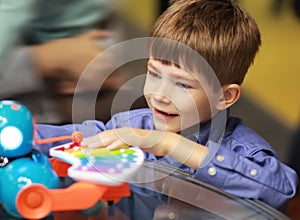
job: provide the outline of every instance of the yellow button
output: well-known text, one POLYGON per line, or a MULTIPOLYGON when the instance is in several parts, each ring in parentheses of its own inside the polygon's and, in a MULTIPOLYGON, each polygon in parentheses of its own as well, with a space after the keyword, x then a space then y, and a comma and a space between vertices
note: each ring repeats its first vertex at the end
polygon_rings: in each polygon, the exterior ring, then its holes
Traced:
POLYGON ((216 175, 216 168, 214 167, 210 167, 208 170, 208 174, 212 176, 216 175))
POLYGON ((222 155, 217 155, 216 159, 218 160, 216 161, 223 162, 224 160, 224 156, 222 155))
POLYGON ((250 173, 252 176, 256 176, 257 174, 257 170, 256 169, 252 169, 250 172, 250 173))

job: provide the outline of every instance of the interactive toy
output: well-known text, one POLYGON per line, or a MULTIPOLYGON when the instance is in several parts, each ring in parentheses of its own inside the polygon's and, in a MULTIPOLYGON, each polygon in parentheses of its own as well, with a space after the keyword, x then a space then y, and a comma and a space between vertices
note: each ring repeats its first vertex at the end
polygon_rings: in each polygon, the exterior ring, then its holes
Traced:
POLYGON ((3 205, 4 209, 10 214, 17 217, 23 217, 31 219, 39 219, 47 216, 50 212, 55 211, 80 210, 89 208, 101 200, 108 203, 116 202, 125 196, 129 196, 130 193, 127 181, 138 169, 142 165, 144 158, 143 152, 138 148, 131 147, 126 149, 122 149, 109 151, 103 148, 90 149, 80 146, 83 137, 80 132, 76 132, 71 136, 65 136, 39 140, 34 140, 34 123, 29 110, 19 103, 12 101, 2 101, 0 104, 0 201, 3 205), (34 142, 40 144, 52 142, 67 139, 73 140, 72 142, 50 149, 50 155, 54 157, 49 159, 41 153, 32 149, 34 142), (78 181, 66 188, 58 188, 59 184, 58 176, 68 176, 78 181))
POLYGON ((18 211, 15 203, 18 192, 26 186, 36 183, 41 184, 50 189, 58 188, 59 184, 59 180, 55 172, 54 172, 48 159, 45 155, 33 149, 34 125, 32 116, 29 110, 19 103, 11 101, 1 101, 0 104, 0 201, 7 212, 16 217, 22 217, 18 211))
POLYGON ((134 174, 141 165, 144 159, 144 155, 142 151, 138 148, 133 147, 115 150, 108 150, 105 148, 98 148, 90 149, 85 147, 81 147, 75 146, 71 144, 68 144, 50 149, 50 155, 56 158, 64 161, 73 165, 68 170, 68 176, 69 176, 76 180, 80 180, 89 181, 101 184, 110 185, 119 185, 124 182, 128 181, 130 177, 134 174))

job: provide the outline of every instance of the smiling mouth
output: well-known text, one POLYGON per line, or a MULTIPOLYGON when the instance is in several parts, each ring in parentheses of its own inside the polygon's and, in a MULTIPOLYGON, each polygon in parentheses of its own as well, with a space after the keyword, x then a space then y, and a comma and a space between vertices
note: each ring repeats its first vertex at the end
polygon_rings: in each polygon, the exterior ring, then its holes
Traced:
POLYGON ((165 112, 157 109, 155 107, 155 111, 159 116, 168 117, 174 117, 178 116, 178 114, 174 114, 165 112))

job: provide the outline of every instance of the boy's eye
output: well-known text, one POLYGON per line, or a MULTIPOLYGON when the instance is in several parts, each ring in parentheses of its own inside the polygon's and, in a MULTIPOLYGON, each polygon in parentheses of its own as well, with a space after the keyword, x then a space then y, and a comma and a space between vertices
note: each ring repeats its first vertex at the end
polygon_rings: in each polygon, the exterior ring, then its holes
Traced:
POLYGON ((161 78, 160 74, 152 72, 153 71, 148 70, 148 75, 153 77, 156 78, 161 79, 161 78))
POLYGON ((178 82, 176 82, 176 86, 186 89, 191 89, 192 87, 186 84, 178 82))

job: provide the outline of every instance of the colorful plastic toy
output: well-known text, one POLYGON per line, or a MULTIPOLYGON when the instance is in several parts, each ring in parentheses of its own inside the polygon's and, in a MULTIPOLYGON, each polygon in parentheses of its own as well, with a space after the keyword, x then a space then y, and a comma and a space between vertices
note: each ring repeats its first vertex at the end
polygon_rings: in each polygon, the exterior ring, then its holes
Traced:
POLYGON ((50 189, 58 188, 59 184, 59 179, 55 172, 54 172, 48 159, 45 155, 33 149, 34 129, 34 124, 32 116, 29 110, 19 103, 11 101, 1 101, 0 104, 0 201, 7 212, 16 217, 22 217, 18 211, 15 203, 18 192, 23 188, 29 185, 36 183, 41 184, 50 189))
MULTIPOLYGON (((20 190, 16 199, 17 209, 24 217, 32 219, 38 219, 46 216, 52 211, 80 210, 89 208, 95 204, 101 199, 102 201, 110 204, 118 201, 123 197, 130 196, 130 192, 127 181, 138 169, 142 165, 144 158, 142 151, 138 148, 132 148, 109 151, 103 148, 89 149, 79 145, 82 139, 77 132, 71 136, 66 136, 55 138, 51 138, 52 141, 60 139, 72 139, 73 142, 50 149, 50 155, 53 156, 50 160, 54 169, 59 176, 68 176, 78 181, 65 189, 60 189, 48 190, 45 186, 38 184, 33 184, 20 190), (72 203, 69 202, 71 197, 72 203)), ((46 142, 50 140, 43 140, 40 142, 46 142)))
POLYGON ((105 149, 90 149, 79 146, 83 138, 80 132, 76 132, 71 136, 65 136, 39 140, 34 140, 34 124, 31 114, 28 109, 19 103, 11 101, 2 101, 0 104, 0 201, 7 212, 13 216, 31 219, 40 219, 47 216, 50 212, 55 211, 80 210, 89 208, 101 200, 108 203, 119 201, 122 197, 131 195, 127 182, 143 163, 144 155, 140 149, 131 147, 126 149, 115 150, 109 151, 105 149), (72 139, 71 143, 59 146, 50 150, 50 154, 53 158, 48 159, 44 154, 32 149, 34 142, 40 144, 63 140, 72 139), (58 176, 69 176, 77 181, 67 188, 58 188, 59 184, 58 176))
POLYGON ((50 155, 60 160, 73 164, 68 170, 68 176, 69 176, 76 180, 81 180, 88 181, 100 184, 110 185, 114 186, 119 185, 124 182, 128 181, 131 176, 135 173, 142 164, 144 159, 144 154, 139 148, 133 147, 115 150, 108 150, 105 148, 97 148, 91 149, 84 147, 79 147, 75 145, 70 144, 66 144, 61 146, 50 149, 50 155))

